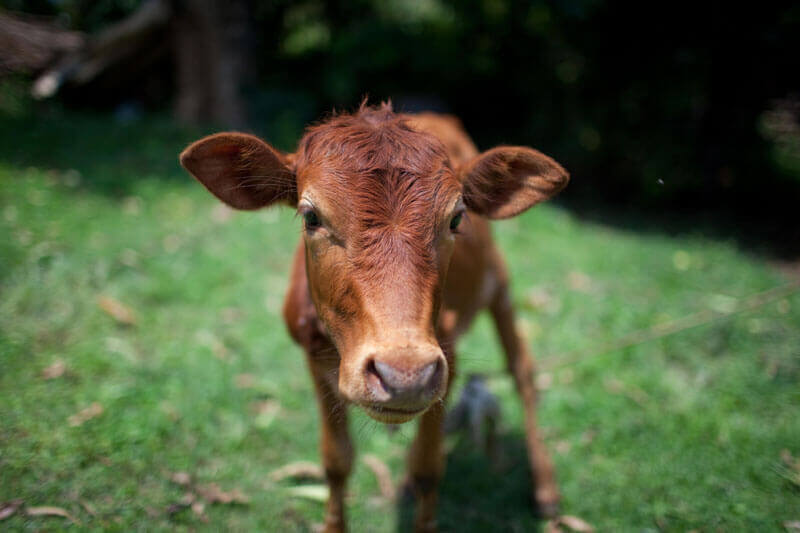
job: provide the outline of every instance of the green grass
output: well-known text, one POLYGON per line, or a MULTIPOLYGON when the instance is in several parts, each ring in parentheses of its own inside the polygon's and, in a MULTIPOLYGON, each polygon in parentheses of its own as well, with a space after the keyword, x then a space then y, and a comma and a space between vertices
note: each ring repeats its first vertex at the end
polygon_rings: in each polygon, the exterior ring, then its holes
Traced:
MULTIPOLYGON (((301 226, 289 210, 229 214, 177 167, 176 154, 199 132, 178 129, 158 118, 124 126, 102 117, 55 114, 47 118, 0 119, 0 502, 22 497, 28 506, 55 505, 69 511, 87 530, 307 530, 322 520, 323 504, 291 496, 292 481, 270 482, 268 473, 298 459, 317 461, 317 414, 301 351, 290 341, 279 316, 287 269, 301 226), (196 481, 242 491, 252 499, 248 505, 208 505, 202 517, 188 510, 166 513, 186 492, 168 478, 176 471, 189 472, 196 481), (135 311, 135 325, 120 325, 97 305, 99 296, 112 297, 135 311), (105 411, 75 428, 67 419, 96 401, 105 411), (60 358, 66 365, 64 376, 45 381, 42 371, 60 358), (253 404, 268 401, 280 406, 275 416, 253 414, 253 404), (241 388, 243 373, 253 377, 241 388)), ((783 521, 800 519, 800 486, 780 457, 783 448, 800 457, 800 296, 795 293, 746 313, 630 347, 605 352, 601 346, 628 333, 708 309, 729 309, 740 299, 789 281, 764 260, 698 234, 675 238, 581 222, 572 212, 543 205, 517 219, 495 224, 496 235, 509 260, 521 322, 551 384, 541 395, 540 420, 557 466, 565 513, 582 517, 602 531, 783 530, 783 521)), ((444 531, 526 531, 536 526, 527 504, 528 484, 521 430, 521 414, 489 320, 483 315, 460 345, 460 372, 485 371, 502 403, 505 469, 498 474, 467 442, 454 442, 441 492, 440 525, 444 531)), ((350 484, 348 506, 353 531, 393 531, 408 524, 408 512, 380 499, 376 479, 359 458, 350 484)), ((372 452, 387 463, 398 481, 412 426, 393 434, 356 412, 350 422, 360 455, 372 452)), ((58 517, 28 517, 21 511, 0 524, 12 530, 67 528, 70 522, 58 517)), ((262 130, 286 149, 297 130, 284 126, 262 130)))

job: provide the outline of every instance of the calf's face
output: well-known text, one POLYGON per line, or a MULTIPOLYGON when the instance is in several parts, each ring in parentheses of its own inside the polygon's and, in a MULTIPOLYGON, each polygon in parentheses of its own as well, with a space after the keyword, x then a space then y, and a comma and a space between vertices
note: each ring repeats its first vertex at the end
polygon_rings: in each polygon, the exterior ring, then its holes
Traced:
POLYGON ((381 422, 399 423, 410 420, 445 395, 449 367, 434 331, 451 254, 465 216, 510 217, 557 193, 567 182, 567 174, 557 163, 537 151, 519 147, 496 148, 455 169, 438 139, 412 129, 401 116, 378 110, 337 117, 308 130, 295 154, 282 154, 254 136, 235 133, 217 134, 194 143, 180 155, 183 166, 225 203, 240 209, 255 209, 278 202, 290 204, 302 218, 309 291, 320 319, 339 354, 338 388, 341 394, 381 422))

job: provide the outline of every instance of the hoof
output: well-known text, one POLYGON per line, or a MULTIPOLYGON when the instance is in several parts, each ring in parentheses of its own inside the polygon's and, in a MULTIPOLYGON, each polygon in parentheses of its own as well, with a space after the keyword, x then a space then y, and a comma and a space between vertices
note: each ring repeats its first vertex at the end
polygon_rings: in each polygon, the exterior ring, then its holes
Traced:
POLYGON ((413 483, 410 477, 406 476, 407 477, 403 478, 398 487, 398 501, 405 504, 409 504, 413 502, 415 497, 414 492, 414 488, 413 483))
POLYGON ((437 526, 435 518, 434 520, 430 520, 420 523, 416 523, 414 527, 414 533, 435 533, 438 531, 437 526))
POLYGON ((557 489, 552 489, 550 490, 543 490, 535 491, 532 496, 532 501, 535 515, 539 518, 544 519, 551 519, 559 516, 560 508, 560 498, 557 489))
POLYGON ((318 525, 319 529, 318 531, 322 533, 344 533, 347 529, 345 525, 345 522, 342 516, 328 515, 325 518, 325 523, 318 525))
POLYGON ((552 519, 559 516, 560 506, 558 500, 550 502, 534 502, 534 513, 537 518, 544 519, 552 519))

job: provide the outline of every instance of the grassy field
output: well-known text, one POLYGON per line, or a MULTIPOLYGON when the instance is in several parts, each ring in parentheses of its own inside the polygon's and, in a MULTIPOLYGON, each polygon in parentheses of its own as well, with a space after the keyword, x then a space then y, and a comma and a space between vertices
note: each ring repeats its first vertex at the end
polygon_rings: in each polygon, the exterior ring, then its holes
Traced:
MULTIPOLYGON (((47 119, 0 119, 0 501, 25 500, 16 513, 0 522, 0 529, 308 531, 323 519, 317 481, 273 480, 269 473, 293 461, 317 461, 317 414, 301 351, 291 343, 279 317, 288 264, 301 224, 288 209, 232 214, 178 168, 176 155, 198 132, 178 129, 157 118, 125 125, 100 117, 55 114, 47 119), (37 506, 58 506, 73 517, 31 516, 37 506)), ((544 205, 519 218, 495 224, 496 235, 510 262, 521 323, 540 362, 541 422, 556 463, 565 513, 581 517, 601 531, 783 531, 786 522, 800 518, 800 452, 800 295, 788 291, 753 301, 751 296, 791 282, 764 259, 739 251, 735 244, 691 235, 676 238, 583 222, 572 212, 544 205)), ((453 437, 441 496, 440 525, 443 531, 529 531, 537 527, 527 504, 528 484, 521 430, 521 414, 489 320, 483 315, 460 345, 461 372, 484 371, 501 402, 503 462, 498 471, 466 441, 453 437)), ((377 478, 361 459, 368 452, 386 463, 398 482, 413 426, 393 434, 356 412, 351 420, 359 454, 350 486, 348 506, 353 531, 396 531, 408 526, 408 510, 380 496, 377 478)), ((301 124, 288 120, 263 131, 287 149, 301 124)))

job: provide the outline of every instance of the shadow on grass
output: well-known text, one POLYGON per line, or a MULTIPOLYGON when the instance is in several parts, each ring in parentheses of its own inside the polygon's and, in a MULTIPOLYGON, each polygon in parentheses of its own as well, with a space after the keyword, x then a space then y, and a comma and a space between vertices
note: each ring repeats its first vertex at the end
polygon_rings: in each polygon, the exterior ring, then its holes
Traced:
POLYGON ((135 183, 144 179, 175 180, 182 179, 176 153, 198 132, 178 127, 166 119, 148 118, 130 123, 120 123, 110 116, 55 113, 51 115, 14 118, 3 117, 0 121, 0 161, 20 169, 31 167, 55 171, 54 178, 72 185, 76 191, 87 190, 117 198, 128 193, 135 183))
MULTIPOLYGON (((193 127, 181 126, 163 115, 147 115, 128 121, 116 119, 112 114, 95 114, 54 111, 18 117, 0 116, 0 162, 21 169, 32 167, 54 171, 53 176, 57 182, 66 182, 75 192, 88 191, 117 199, 129 195, 142 180, 193 184, 178 162, 178 154, 191 142, 205 135, 222 130, 215 126, 193 127)), ((292 118, 290 126, 285 118, 278 117, 253 133, 260 134, 281 149, 289 149, 293 147, 301 130, 300 122, 292 118)))
POLYGON ((800 258, 800 225, 796 221, 794 204, 797 195, 771 202, 771 206, 784 205, 780 208, 760 209, 755 205, 747 209, 739 205, 717 206, 702 208, 675 205, 664 209, 649 209, 628 205, 605 204, 586 200, 568 198, 559 203, 582 221, 609 226, 644 234, 674 236, 702 236, 716 240, 731 241, 746 251, 779 260, 797 262, 800 258))
MULTIPOLYGON (((469 439, 461 439, 453 450, 448 454, 445 476, 439 488, 438 519, 439 530, 443 532, 530 531, 540 531, 542 523, 535 518, 530 500, 531 488, 531 479, 523 435, 515 433, 501 435, 499 442, 502 458, 500 467, 494 466, 485 455, 476 451, 469 439)), ((414 509, 413 499, 409 494, 398 499, 398 533, 413 532, 414 509)))

